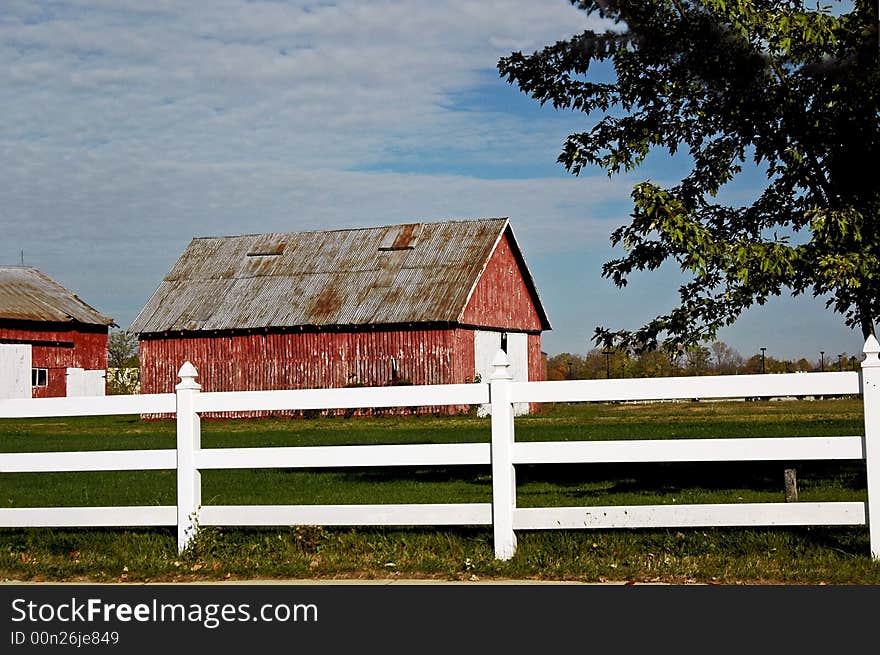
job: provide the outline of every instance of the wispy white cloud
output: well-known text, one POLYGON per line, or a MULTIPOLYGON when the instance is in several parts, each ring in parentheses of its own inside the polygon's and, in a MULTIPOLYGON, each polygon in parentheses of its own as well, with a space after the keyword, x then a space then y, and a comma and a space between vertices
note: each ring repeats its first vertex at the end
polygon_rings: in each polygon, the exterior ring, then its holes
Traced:
POLYGON ((11 5, 0 23, 0 54, 7 63, 0 95, 12 119, 0 133, 0 138, 12 140, 28 135, 75 148, 93 147, 161 149, 167 156, 214 162, 244 159, 299 161, 308 166, 353 166, 380 156, 384 139, 405 139, 415 135, 428 141, 452 137, 475 121, 475 116, 461 117, 447 109, 449 95, 479 82, 479 72, 490 69, 511 43, 530 47, 582 28, 585 19, 564 2, 381 1, 326 4, 224 1, 172 3, 132 3, 52 3, 51 8, 36 12, 31 5, 11 5))

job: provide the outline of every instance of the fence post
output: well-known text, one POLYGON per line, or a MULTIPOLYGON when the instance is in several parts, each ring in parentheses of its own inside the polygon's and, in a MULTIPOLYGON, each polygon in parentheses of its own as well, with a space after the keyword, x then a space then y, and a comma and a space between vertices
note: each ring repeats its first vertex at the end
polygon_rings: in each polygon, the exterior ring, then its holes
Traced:
POLYGON ((517 542, 513 527, 513 514, 516 502, 515 470, 512 461, 512 453, 514 441, 514 417, 513 408, 510 398, 512 377, 509 360, 505 352, 500 349, 493 361, 494 370, 490 380, 491 426, 491 455, 493 495, 492 512, 494 547, 496 559, 507 560, 513 557, 516 551, 517 542))
POLYGON ((871 554, 873 558, 880 559, 880 356, 880 345, 874 335, 870 335, 866 341, 863 350, 865 357, 862 363, 862 388, 864 408, 865 434, 864 448, 865 452, 867 485, 867 521, 869 529, 871 554))
POLYGON ((197 369, 187 360, 178 372, 181 381, 176 387, 177 466, 177 541, 178 551, 182 552, 193 538, 198 528, 197 515, 201 502, 201 488, 200 473, 195 466, 195 454, 200 448, 200 418, 195 409, 196 398, 202 387, 194 380, 198 376, 197 369))

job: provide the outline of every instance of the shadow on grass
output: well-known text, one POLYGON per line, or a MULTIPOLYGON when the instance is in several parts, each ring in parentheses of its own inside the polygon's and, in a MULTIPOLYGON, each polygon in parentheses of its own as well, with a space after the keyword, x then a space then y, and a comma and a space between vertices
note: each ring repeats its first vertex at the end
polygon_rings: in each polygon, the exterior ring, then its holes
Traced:
POLYGON ((586 498, 598 498, 610 493, 633 494, 669 494, 697 488, 713 493, 733 489, 745 488, 758 492, 783 490, 783 469, 795 467, 802 485, 829 484, 855 490, 865 489, 866 483, 864 463, 783 462, 747 462, 735 463, 704 462, 698 463, 608 464, 548 465, 521 465, 517 467, 517 485, 543 484, 555 486, 567 495, 586 498))

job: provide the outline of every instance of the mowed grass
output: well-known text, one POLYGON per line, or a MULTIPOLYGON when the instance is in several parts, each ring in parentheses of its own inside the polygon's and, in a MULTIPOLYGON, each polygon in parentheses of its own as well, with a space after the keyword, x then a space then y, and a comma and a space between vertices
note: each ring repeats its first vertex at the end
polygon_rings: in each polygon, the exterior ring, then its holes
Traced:
MULTIPOLYGON (((867 528, 550 531, 519 532, 519 550, 511 562, 494 561, 490 528, 386 529, 303 528, 205 529, 193 549, 183 557, 177 556, 172 529, 12 529, 0 530, 0 575, 15 579, 165 580, 182 578, 319 577, 489 577, 693 581, 880 583, 880 568, 869 558, 867 528)), ((796 466, 801 501, 864 501, 865 469, 861 462, 617 464, 517 466, 517 502, 519 507, 783 501, 783 467, 796 466)), ((672 438, 708 438, 863 435, 861 399, 801 401, 697 403, 546 405, 540 414, 516 419, 518 441, 672 438)), ((305 470, 280 469, 203 471, 203 504, 298 504, 490 502, 491 478, 488 466, 305 470)), ((449 417, 421 416, 203 421, 203 447, 230 447, 489 442, 489 419, 462 415, 449 417)), ((175 504, 175 479, 173 471, 0 474, 0 507, 175 504)), ((162 448, 174 448, 174 422, 124 417, 0 420, 0 452, 162 448)))

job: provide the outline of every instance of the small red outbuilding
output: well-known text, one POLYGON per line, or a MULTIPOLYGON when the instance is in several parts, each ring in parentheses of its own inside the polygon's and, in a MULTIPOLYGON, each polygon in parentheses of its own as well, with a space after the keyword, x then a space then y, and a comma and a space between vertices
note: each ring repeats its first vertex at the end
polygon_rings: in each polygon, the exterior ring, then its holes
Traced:
POLYGON ((83 301, 74 293, 35 268, 20 266, 0 266, 0 344, 17 344, 30 346, 32 397, 61 397, 69 395, 103 395, 107 361, 108 329, 114 322, 83 301))
POLYGON ((502 346, 511 358, 514 380, 542 380, 541 332, 551 328, 534 283, 507 218, 405 224, 370 228, 294 233, 277 233, 193 239, 130 327, 139 335, 142 393, 172 392, 179 367, 187 359, 195 365, 204 391, 324 388, 363 385, 464 383, 489 378, 492 358, 502 346))

